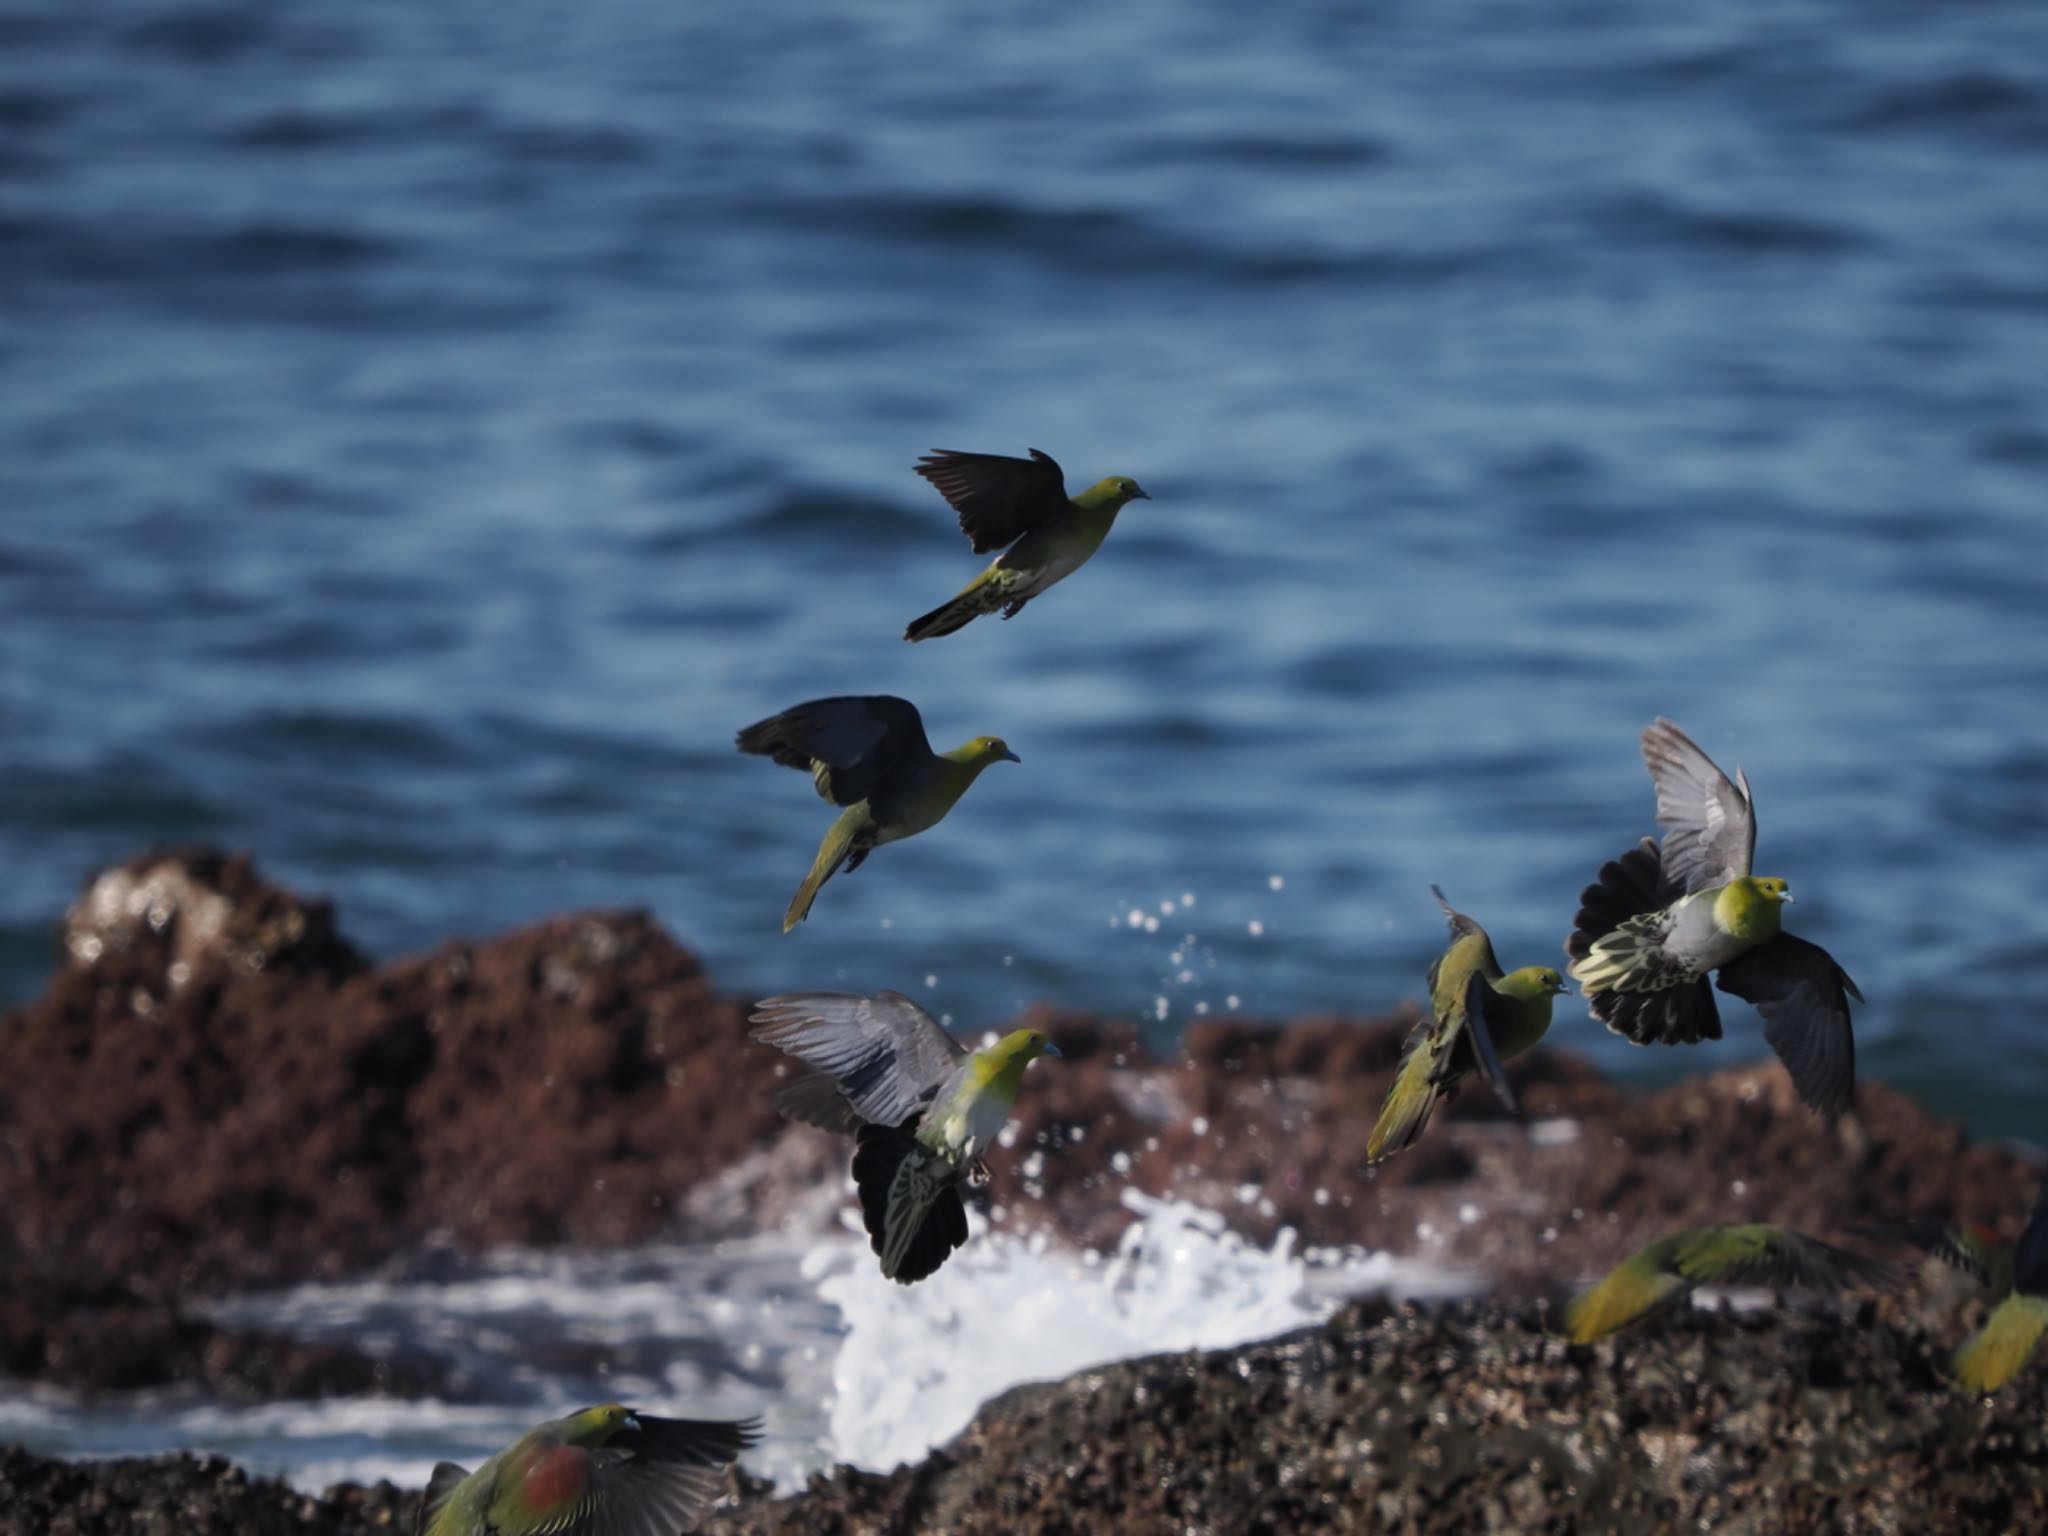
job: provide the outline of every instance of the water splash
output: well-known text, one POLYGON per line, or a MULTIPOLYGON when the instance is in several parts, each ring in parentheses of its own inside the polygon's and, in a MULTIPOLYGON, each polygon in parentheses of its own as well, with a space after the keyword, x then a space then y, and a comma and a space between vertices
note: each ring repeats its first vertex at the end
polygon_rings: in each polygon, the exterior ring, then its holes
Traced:
POLYGON ((1409 1260, 1355 1249, 1296 1251, 1291 1230, 1263 1249, 1227 1229, 1219 1213, 1126 1190, 1122 1202, 1136 1217, 1109 1256, 1054 1246, 1044 1235, 981 1231, 934 1276, 912 1287, 883 1279, 862 1243, 827 1242, 805 1259, 821 1297, 839 1308, 846 1330, 834 1368, 829 1437, 836 1459, 879 1472, 913 1460, 957 1434, 987 1400, 1020 1383, 1057 1379, 1105 1362, 1174 1350, 1220 1348, 1278 1334, 1326 1318, 1346 1296, 1377 1290, 1400 1296, 1453 1294, 1469 1288, 1469 1278, 1409 1260))

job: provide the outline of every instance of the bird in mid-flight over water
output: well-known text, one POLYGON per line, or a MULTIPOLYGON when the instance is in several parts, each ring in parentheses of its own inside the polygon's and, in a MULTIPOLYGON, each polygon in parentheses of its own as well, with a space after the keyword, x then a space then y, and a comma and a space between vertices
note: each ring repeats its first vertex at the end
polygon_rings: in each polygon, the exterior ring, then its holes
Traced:
POLYGON ((1716 971, 1719 989, 1752 1002, 1764 1019, 1766 1039, 1781 1058, 1803 1103, 1831 1120, 1849 1106, 1854 1090, 1854 1045, 1848 999, 1862 994, 1825 950, 1781 930, 1781 910, 1792 898, 1785 879, 1751 874, 1756 827, 1746 776, 1731 783, 1697 745, 1661 716, 1641 734, 1642 751, 1657 791, 1657 820, 1665 833, 1661 846, 1649 839, 1602 867, 1595 883, 1585 889, 1566 944, 1570 975, 1582 983, 1592 1016, 1635 1043, 1688 1043, 1719 1038, 1722 1030, 1707 976, 1716 971))
POLYGON ((911 622, 903 638, 913 642, 953 633, 981 615, 1001 610, 1005 620, 1015 616, 1026 604, 1084 564, 1104 542, 1121 509, 1131 501, 1150 498, 1131 477, 1109 475, 1070 499, 1058 463, 1034 448, 1028 458, 939 450, 921 458, 916 472, 930 481, 954 508, 976 554, 1002 548, 1003 552, 986 570, 950 601, 911 622))
POLYGON ((923 832, 943 818, 990 763, 1020 761, 1001 738, 981 735, 945 753, 932 752, 916 707, 902 698, 881 695, 835 697, 806 702, 738 732, 738 750, 811 772, 819 796, 844 809, 827 832, 811 868, 788 907, 783 924, 785 934, 806 917, 819 890, 838 869, 855 870, 875 847, 923 832))

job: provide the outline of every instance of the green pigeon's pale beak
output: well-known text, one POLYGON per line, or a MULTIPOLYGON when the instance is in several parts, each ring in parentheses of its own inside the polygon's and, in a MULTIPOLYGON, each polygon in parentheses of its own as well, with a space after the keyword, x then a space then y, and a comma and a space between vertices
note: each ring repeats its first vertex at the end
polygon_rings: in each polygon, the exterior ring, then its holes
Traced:
POLYGON ((1063 1057, 1063 1053, 1055 1043, 1048 1039, 1043 1043, 1043 1054, 1057 1058, 1063 1057))
POLYGON ((999 759, 1021 764, 1021 758, 1017 756, 1014 752, 1006 749, 999 755, 999 759))
POLYGON ((642 1426, 636 1415, 628 1412, 621 1420, 622 1427, 635 1431, 641 1430, 642 1426))
POLYGON ((1134 485, 1131 494, 1131 499, 1152 499, 1149 494, 1134 485))
POLYGON ((1780 894, 1779 900, 1784 903, 1791 903, 1795 900, 1789 889, 1780 894))
POLYGON ((1571 995, 1571 986, 1561 978, 1548 989, 1554 994, 1561 995, 1571 995))

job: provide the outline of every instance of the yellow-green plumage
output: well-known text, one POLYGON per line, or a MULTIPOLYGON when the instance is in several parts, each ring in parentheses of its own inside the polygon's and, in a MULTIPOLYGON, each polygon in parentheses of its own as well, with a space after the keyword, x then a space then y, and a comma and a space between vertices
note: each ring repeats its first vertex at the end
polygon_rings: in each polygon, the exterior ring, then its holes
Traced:
POLYGON ((809 871, 785 912, 785 934, 805 919, 822 886, 838 871, 857 869, 875 847, 924 832, 944 818, 990 763, 1020 761, 999 737, 981 736, 943 754, 931 752, 917 709, 906 700, 887 695, 838 697, 811 701, 745 728, 736 737, 739 750, 808 771, 820 796, 844 808, 825 834, 809 871))
POLYGON ((2014 1292, 2003 1299, 1980 1330, 1958 1351, 1953 1362, 1957 1381, 1973 1392, 1988 1394, 2000 1390, 2028 1363, 2048 1328, 2048 1297, 2014 1292))
POLYGON ((1411 1034, 1399 1069, 1368 1142, 1367 1162, 1379 1162, 1410 1145, 1423 1129, 1439 1098, 1456 1092, 1462 1081, 1475 1073, 1486 1076, 1511 1110, 1515 1107, 1498 1064, 1531 1048, 1546 1033, 1552 1018, 1552 999, 1566 988, 1553 967, 1531 966, 1503 974, 1484 928, 1449 906, 1440 889, 1432 888, 1450 923, 1451 944, 1428 971, 1432 1015, 1411 1034))
POLYGON ((1895 1270, 1881 1260, 1770 1224, 1727 1224, 1688 1229, 1657 1240, 1638 1250, 1592 1287, 1572 1298, 1565 1310, 1566 1333, 1575 1343, 1590 1343, 1632 1323, 1704 1284, 1783 1286, 1827 1291, 1857 1286, 1887 1289, 1898 1283, 1895 1270))
POLYGON ((1993 1243, 1980 1239, 1977 1249, 1963 1248, 1966 1259, 1984 1255, 1985 1278, 1994 1282, 1994 1294, 2006 1292, 1986 1323, 1958 1352, 1953 1363, 1958 1381, 1969 1390, 1985 1394, 1999 1390, 2028 1363, 2048 1329, 2048 1179, 2044 1179, 2027 1225, 2011 1250, 1999 1250, 1993 1243))
POLYGON ((903 638, 915 642, 953 633, 981 615, 1001 610, 1006 619, 1085 563, 1101 547, 1122 508, 1134 499, 1149 499, 1135 481, 1125 476, 1108 476, 1069 500, 1058 464, 1034 448, 1029 459, 941 450, 923 458, 916 469, 947 498, 976 552, 1010 546, 952 600, 910 622, 903 638))
POLYGON ((852 1170, 866 1229, 886 1277, 907 1284, 933 1273, 969 1235, 959 1186, 985 1174, 979 1159, 1006 1126, 1029 1063, 1059 1050, 1041 1030, 1012 1030, 986 1049, 968 1053, 924 1010, 900 993, 884 992, 873 997, 831 993, 796 994, 765 1000, 754 1014, 752 1037, 793 1055, 808 1069, 777 1094, 778 1105, 792 1117, 857 1138, 852 1170))
POLYGON ((640 1536, 690 1531, 727 1483, 726 1469, 742 1450, 758 1441, 758 1421, 706 1421, 658 1418, 612 1403, 593 1406, 535 1428, 470 1472, 449 1462, 435 1466, 415 1524, 416 1536, 640 1536))
POLYGON ((1854 1094, 1854 1044, 1849 999, 1860 998, 1854 983, 1826 951, 1781 929, 1782 906, 1792 899, 1785 879, 1752 874, 1756 826, 1749 786, 1739 768, 1732 782, 1675 724, 1659 716, 1641 735, 1642 753, 1656 788, 1661 844, 1647 840, 1601 867, 1596 882, 1585 888, 1566 943, 1570 975, 1581 983, 1593 1017, 1637 1044, 1687 1044, 1722 1035, 1713 988, 1750 1001, 1764 1020, 1766 1040, 1782 1059, 1803 1103, 1831 1120, 1849 1107, 1854 1094))

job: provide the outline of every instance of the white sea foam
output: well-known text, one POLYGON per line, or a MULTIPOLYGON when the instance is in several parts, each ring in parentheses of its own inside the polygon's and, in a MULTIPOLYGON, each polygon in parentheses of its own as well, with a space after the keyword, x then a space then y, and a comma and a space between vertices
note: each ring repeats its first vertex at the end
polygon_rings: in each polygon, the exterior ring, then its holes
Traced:
POLYGON ((1195 1348, 1220 1348, 1288 1331, 1327 1316, 1344 1297, 1372 1290, 1407 1295, 1455 1293, 1469 1288, 1470 1278, 1413 1261, 1355 1250, 1296 1250, 1291 1231, 1263 1249, 1227 1229, 1220 1214, 1127 1190, 1123 1201, 1135 1217, 1110 1256, 1081 1253, 1048 1243, 1044 1236, 981 1231, 935 1275, 911 1287, 882 1278, 863 1242, 829 1242, 807 1257, 806 1269, 819 1277, 819 1293, 838 1307, 847 1329, 834 1365, 829 1434, 835 1458, 878 1471, 916 1459, 961 1431, 984 1401, 1020 1383, 1054 1379, 1117 1359, 1195 1348))
POLYGON ((0 1396, 0 1441, 73 1457, 135 1456, 176 1449, 212 1451, 315 1492, 341 1480, 423 1486, 436 1460, 474 1464, 539 1421, 611 1398, 670 1415, 764 1417, 766 1435, 744 1464, 788 1490, 836 1459, 883 1469, 952 1437, 986 1399, 1012 1386, 1143 1353, 1228 1345, 1281 1332, 1326 1315, 1343 1296, 1364 1290, 1441 1294, 1465 1288, 1462 1276, 1379 1254, 1297 1250, 1290 1234, 1264 1249, 1229 1232, 1215 1212, 1126 1193, 1133 1220, 1112 1253, 1097 1256, 975 1222, 976 1237, 930 1280, 904 1288, 880 1277, 864 1237, 765 1237, 715 1245, 672 1245, 606 1253, 498 1253, 458 1274, 311 1286, 233 1299, 214 1311, 222 1323, 303 1337, 423 1350, 453 1364, 481 1401, 356 1398, 229 1405, 158 1392, 87 1401, 39 1386, 0 1396))

